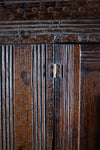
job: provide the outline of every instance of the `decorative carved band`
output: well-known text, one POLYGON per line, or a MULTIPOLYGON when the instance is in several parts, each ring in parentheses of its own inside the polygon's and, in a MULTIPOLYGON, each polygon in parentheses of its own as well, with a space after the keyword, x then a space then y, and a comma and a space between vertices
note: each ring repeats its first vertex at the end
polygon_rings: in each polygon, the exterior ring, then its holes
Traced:
POLYGON ((42 2, 37 2, 27 3, 29 2, 21 3, 10 3, 6 2, 4 3, 0 3, 0 14, 3 14, 1 15, 0 16, 0 21, 12 21, 17 20, 15 21, 26 20, 53 20, 60 19, 58 20, 65 19, 63 20, 69 19, 73 20, 74 19, 100 19, 100 5, 99 1, 81 1, 77 0, 78 1, 64 1, 42 2))
POLYGON ((0 43, 13 43, 11 44, 20 43, 47 43, 72 42, 100 42, 100 5, 99 1, 90 1, 90 0, 82 2, 77 0, 72 3, 73 2, 68 0, 66 1, 53 1, 49 2, 45 1, 38 2, 40 1, 35 2, 27 1, 22 1, 22 3, 17 1, 11 2, 12 1, 4 2, 0 2, 0 15, 0 27, 0 43))

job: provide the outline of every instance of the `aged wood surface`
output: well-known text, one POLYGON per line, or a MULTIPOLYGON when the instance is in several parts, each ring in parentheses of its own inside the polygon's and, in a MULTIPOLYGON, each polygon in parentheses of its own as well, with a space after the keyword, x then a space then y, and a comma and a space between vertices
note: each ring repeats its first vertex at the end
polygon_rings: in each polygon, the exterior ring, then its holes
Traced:
POLYGON ((46 48, 46 65, 47 71, 45 72, 46 74, 46 118, 47 116, 46 121, 47 119, 46 127, 47 125, 46 129, 47 127, 46 132, 47 132, 46 139, 47 139, 46 142, 46 149, 48 150, 55 149, 55 132, 54 113, 55 109, 54 111, 54 80, 51 76, 50 78, 50 64, 53 64, 54 62, 54 45, 48 44, 46 48))
POLYGON ((13 50, 11 46, 1 46, 0 56, 1 58, 1 76, 0 81, 2 82, 0 90, 1 90, 1 119, 0 142, 0 146, 2 150, 12 149, 13 150, 25 149, 26 150, 30 149, 31 150, 44 149, 50 150, 54 149, 57 150, 72 149, 73 146, 78 148, 79 142, 79 130, 80 124, 78 124, 79 114, 79 86, 77 86, 78 93, 74 88, 77 84, 79 85, 79 72, 78 71, 80 66, 79 64, 80 56, 79 45, 55 45, 49 44, 45 45, 36 44, 38 45, 23 45, 13 46, 14 48, 13 50), (53 79, 52 75, 52 67, 50 70, 50 66, 54 63, 60 64, 63 66, 61 71, 61 75, 58 74, 56 79, 53 79), (77 111, 74 110, 77 109, 77 111))
POLYGON ((55 63, 61 64, 63 66, 63 70, 62 76, 55 79, 55 125, 55 149, 58 150, 63 149, 61 150, 68 149, 79 149, 80 133, 80 107, 79 88, 80 88, 79 79, 80 71, 79 73, 80 65, 80 49, 79 45, 63 45, 59 44, 61 45, 55 45, 55 63))
POLYGON ((88 149, 95 150, 93 149, 99 150, 100 148, 100 133, 99 129, 100 123, 100 109, 99 111, 100 103, 100 45, 92 44, 88 45, 81 45, 81 69, 82 67, 81 74, 81 131, 80 149, 83 150, 85 149, 90 150, 88 149))
POLYGON ((100 92, 99 88, 100 82, 99 83, 100 77, 100 69, 99 44, 56 44, 55 45, 51 44, 35 44, 33 45, 26 45, 6 46, 2 45, 0 48, 0 86, 0 105, 0 110, 1 114, 0 119, 0 146, 1 150, 15 150, 23 149, 27 150, 30 149, 38 150, 36 149, 51 150, 53 149, 58 150, 66 150, 71 149, 76 150, 89 150, 100 149, 100 135, 99 128, 100 122, 99 115, 100 117, 99 108, 99 96, 100 92), (52 74, 53 68, 51 67, 53 63, 57 64, 61 64, 62 68, 61 74, 57 74, 57 78, 53 79, 52 74))
POLYGON ((0 107, 0 126, 0 149, 3 150, 7 150, 5 149, 12 150, 14 149, 14 64, 13 48, 14 47, 6 45, 8 46, 1 45, 3 46, 0 46, 0 107))
POLYGON ((31 0, 27 1, 23 0, 5 0, 0 2, 0 150, 100 150, 100 133, 99 129, 100 123, 100 113, 99 109, 100 103, 100 51, 100 0, 86 0, 82 1, 78 0, 56 0, 31 0), (57 64, 57 78, 53 78, 53 64, 57 64))
POLYGON ((15 114, 14 112, 15 120, 15 124, 14 122, 15 130, 15 150, 24 149, 32 149, 33 139, 33 133, 32 135, 33 127, 33 112, 32 89, 32 58, 31 45, 27 45, 29 46, 15 46, 14 49, 14 59, 15 57, 14 66, 14 76, 15 80, 14 81, 15 85, 14 88, 14 100, 15 106, 14 104, 15 110, 15 114))
POLYGON ((99 1, 89 1, 91 0, 83 1, 78 1, 80 0, 72 1, 68 0, 66 1, 36 1, 6 1, 0 2, 0 15, 0 28, 0 43, 15 43, 13 44, 20 43, 45 43, 49 42, 53 43, 68 42, 95 42, 99 43, 100 41, 100 5, 99 1))

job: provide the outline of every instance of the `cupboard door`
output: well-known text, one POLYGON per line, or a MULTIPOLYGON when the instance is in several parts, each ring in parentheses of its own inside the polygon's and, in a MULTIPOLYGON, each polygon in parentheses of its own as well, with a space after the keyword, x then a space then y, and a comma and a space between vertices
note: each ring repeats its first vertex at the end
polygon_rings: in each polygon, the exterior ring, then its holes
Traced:
POLYGON ((32 149, 36 150, 47 149, 54 149, 53 139, 54 141, 54 79, 50 77, 50 73, 52 69, 50 67, 53 63, 54 46, 50 44, 46 45, 42 44, 33 45, 16 45, 12 46, 12 45, 8 46, 8 45, 4 46, 4 45, 0 46, 0 149, 3 150, 32 150, 32 149))
POLYGON ((55 57, 54 56, 56 65, 57 64, 61 64, 62 68, 62 74, 60 75, 58 75, 58 77, 54 79, 55 87, 55 100, 54 98, 55 104, 55 150, 64 150, 75 149, 75 150, 79 149, 80 131, 80 87, 80 46, 78 45, 74 45, 66 44, 68 45, 63 45, 59 44, 61 45, 55 45, 54 51, 55 57))
POLYGON ((70 150, 82 150, 86 149, 89 150, 100 149, 99 141, 100 137, 99 128, 100 122, 99 115, 100 117, 99 108, 99 96, 100 92, 99 88, 100 84, 100 59, 99 44, 42 44, 31 45, 29 44, 27 45, 5 45, 0 46, 0 115, 0 149, 3 150, 70 150))
POLYGON ((95 150, 93 149, 99 150, 100 148, 100 133, 99 129, 100 123, 100 113, 99 109, 100 103, 100 45, 98 44, 71 44, 63 45, 59 44, 61 45, 55 45, 55 62, 56 64, 60 64, 63 66, 63 70, 62 76, 54 79, 55 81, 55 101, 55 149, 58 150, 62 149, 70 150, 68 149, 79 150, 85 150, 83 149, 90 150, 95 150))

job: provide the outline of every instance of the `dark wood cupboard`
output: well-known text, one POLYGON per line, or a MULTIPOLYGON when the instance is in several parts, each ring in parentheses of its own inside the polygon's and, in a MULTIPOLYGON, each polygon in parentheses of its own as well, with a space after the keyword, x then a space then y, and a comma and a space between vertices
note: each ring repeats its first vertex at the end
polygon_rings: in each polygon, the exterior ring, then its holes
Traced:
POLYGON ((74 1, 64 0, 66 1, 55 1, 51 0, 45 1, 12 1, 0 1, 0 78, 0 150, 100 150, 100 133, 99 129, 100 123, 100 113, 99 109, 100 103, 100 5, 99 1, 89 0, 83 2, 78 0, 74 1))

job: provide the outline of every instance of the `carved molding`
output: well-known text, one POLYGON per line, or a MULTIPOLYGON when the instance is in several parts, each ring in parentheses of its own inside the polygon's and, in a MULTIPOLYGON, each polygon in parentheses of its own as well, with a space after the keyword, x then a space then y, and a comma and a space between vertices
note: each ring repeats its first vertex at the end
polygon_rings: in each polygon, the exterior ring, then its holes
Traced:
POLYGON ((53 1, 49 2, 45 1, 37 2, 26 1, 26 4, 24 0, 22 3, 17 1, 13 2, 9 1, 10 2, 0 2, 0 14, 2 14, 0 17, 0 43, 49 43, 70 42, 95 42, 99 43, 100 41, 100 5, 99 1, 87 1, 83 2, 77 0, 73 2, 68 0, 66 1, 53 1))

